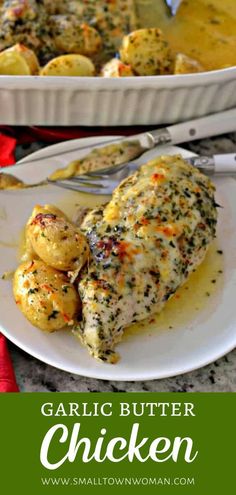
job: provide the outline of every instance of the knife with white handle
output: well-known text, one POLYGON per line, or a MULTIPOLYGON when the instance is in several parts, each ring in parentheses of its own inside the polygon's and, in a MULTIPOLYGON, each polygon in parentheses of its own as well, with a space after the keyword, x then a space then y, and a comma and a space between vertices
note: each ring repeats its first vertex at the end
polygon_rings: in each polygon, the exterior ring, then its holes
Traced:
POLYGON ((115 143, 120 144, 123 142, 130 142, 134 141, 140 143, 137 147, 137 155, 132 158, 137 158, 147 151, 157 146, 164 145, 174 145, 204 138, 216 136, 222 134, 236 131, 236 108, 235 108, 189 121, 180 123, 127 137, 110 138, 91 145, 91 144, 83 145, 83 139, 81 145, 73 140, 70 147, 55 153, 53 146, 48 149, 40 150, 39 156, 35 153, 32 159, 30 155, 18 161, 16 165, 40 161, 45 159, 52 158, 66 154, 70 151, 76 152, 85 151, 89 151, 95 148, 100 148, 115 143))
MULTIPOLYGON (((200 139, 204 138, 211 137, 225 133, 236 131, 236 108, 229 110, 197 119, 186 122, 180 123, 146 133, 149 139, 149 146, 151 147, 161 144, 169 144, 174 145, 200 139)), ((141 135, 139 135, 142 140, 141 135)))

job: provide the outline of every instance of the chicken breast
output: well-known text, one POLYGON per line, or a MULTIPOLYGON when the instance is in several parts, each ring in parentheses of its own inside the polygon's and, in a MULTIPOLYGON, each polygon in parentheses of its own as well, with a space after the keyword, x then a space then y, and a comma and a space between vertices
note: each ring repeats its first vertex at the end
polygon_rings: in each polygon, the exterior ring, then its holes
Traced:
POLYGON ((83 309, 83 319, 80 325, 75 331, 92 356, 103 361, 114 362, 118 359, 114 350, 116 343, 121 339, 124 327, 161 311, 166 302, 186 280, 191 272, 202 262, 208 247, 215 235, 217 218, 216 205, 214 199, 214 187, 209 178, 205 176, 178 156, 166 157, 162 156, 141 167, 139 171, 122 182, 114 192, 111 201, 105 207, 89 212, 82 224, 82 230, 86 235, 90 245, 91 259, 89 266, 82 272, 78 287, 83 309))

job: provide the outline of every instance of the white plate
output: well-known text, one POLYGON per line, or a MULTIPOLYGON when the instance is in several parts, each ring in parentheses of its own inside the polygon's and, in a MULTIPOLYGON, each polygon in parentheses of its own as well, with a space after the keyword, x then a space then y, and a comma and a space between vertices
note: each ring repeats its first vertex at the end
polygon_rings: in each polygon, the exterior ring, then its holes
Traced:
MULTIPOLYGON (((219 210, 218 239, 219 245, 224 251, 224 272, 222 285, 209 300, 209 304, 191 317, 189 321, 168 331, 158 327, 150 332, 144 331, 125 339, 118 347, 122 359, 115 365, 104 364, 95 361, 72 335, 64 331, 52 334, 46 334, 32 327, 18 310, 13 300, 11 282, 0 280, 0 330, 14 343, 33 356, 51 365, 69 372, 95 378, 115 380, 145 380, 168 377, 187 372, 205 365, 220 357, 234 348, 236 344, 236 313, 235 308, 236 278, 236 182, 232 178, 221 178, 216 180, 217 192, 217 201, 225 207, 219 210)), ((35 203, 55 203, 71 213, 75 202, 85 204, 89 201, 87 196, 61 190, 51 186, 38 189, 0 192, 0 274, 17 266, 17 246, 22 229, 35 203)), ((9 168, 8 170, 26 181, 34 182, 42 179, 52 171, 83 153, 76 151, 65 151, 96 141, 97 143, 105 138, 90 138, 85 140, 77 140, 55 145, 51 149, 58 153, 65 153, 53 159, 43 159, 39 162, 9 168)), ((191 154, 181 148, 160 148, 160 153, 172 153, 181 152, 185 157, 191 154)), ((43 156, 49 151, 45 149, 37 153, 38 157, 43 156)), ((148 157, 153 157, 158 153, 152 150, 148 157)))

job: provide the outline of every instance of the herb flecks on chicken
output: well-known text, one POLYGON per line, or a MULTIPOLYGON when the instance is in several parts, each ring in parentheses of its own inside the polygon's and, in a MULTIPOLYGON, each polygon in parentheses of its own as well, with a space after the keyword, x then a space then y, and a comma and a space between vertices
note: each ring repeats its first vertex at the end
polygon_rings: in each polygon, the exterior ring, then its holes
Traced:
POLYGON ((4 0, 0 8, 0 51, 5 49, 17 43, 21 43, 35 51, 41 63, 46 63, 51 59, 62 53, 79 53, 77 45, 80 39, 78 29, 86 24, 97 31, 101 35, 103 48, 98 57, 97 63, 108 60, 118 50, 123 36, 135 29, 135 10, 133 0, 79 0, 4 0), (55 28, 59 28, 59 34, 55 28))
POLYGON ((86 216, 81 226, 90 244, 91 258, 89 265, 80 276, 78 287, 83 309, 83 319, 79 327, 75 332, 87 347, 92 356, 103 361, 114 362, 118 359, 114 350, 115 346, 121 339, 124 327, 161 311, 166 302, 186 280, 191 272, 203 261, 209 245, 215 236, 217 217, 216 207, 214 199, 214 187, 209 178, 205 176, 178 156, 167 157, 163 156, 152 161, 145 165, 136 173, 122 182, 114 192, 110 203, 91 212, 86 216))

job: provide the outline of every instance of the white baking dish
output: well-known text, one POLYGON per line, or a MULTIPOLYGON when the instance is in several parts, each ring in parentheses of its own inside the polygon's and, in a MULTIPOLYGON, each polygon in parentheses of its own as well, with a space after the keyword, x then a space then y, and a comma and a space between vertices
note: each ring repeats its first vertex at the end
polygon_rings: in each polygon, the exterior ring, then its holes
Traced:
POLYGON ((124 78, 85 78, 22 76, 0 76, 0 123, 12 125, 71 125, 96 126, 139 125, 170 123, 197 117, 216 112, 236 106, 236 67, 196 74, 124 78))

